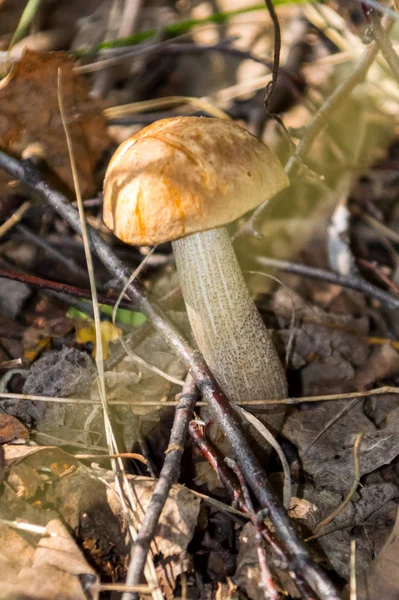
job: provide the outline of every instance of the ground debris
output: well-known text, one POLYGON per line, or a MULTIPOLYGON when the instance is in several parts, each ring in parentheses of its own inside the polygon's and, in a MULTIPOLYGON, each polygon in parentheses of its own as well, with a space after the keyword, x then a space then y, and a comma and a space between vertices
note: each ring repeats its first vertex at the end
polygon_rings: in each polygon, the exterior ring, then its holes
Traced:
MULTIPOLYGON (((282 42, 278 81, 272 100, 287 132, 264 109, 265 87, 272 71, 273 42, 279 38, 266 9, 253 12, 253 0, 210 0, 206 2, 163 0, 67 0, 32 2, 37 12, 18 43, 6 52, 27 0, 0 0, 0 148, 14 157, 29 176, 29 165, 37 166, 48 189, 64 191, 72 203, 75 199, 65 133, 61 121, 58 92, 63 99, 88 222, 110 246, 101 255, 121 261, 127 274, 142 265, 137 281, 162 307, 195 348, 169 244, 131 249, 115 238, 102 222, 102 179, 111 139, 120 142, 156 119, 190 114, 225 115, 248 129, 277 153, 290 176, 291 186, 253 220, 251 214, 228 226, 252 296, 263 300, 260 312, 274 336, 295 404, 284 401, 287 417, 279 440, 289 462, 293 494, 289 514, 300 537, 345 598, 345 583, 349 578, 351 540, 356 540, 357 600, 394 600, 398 588, 395 522, 399 492, 399 396, 393 393, 362 397, 366 389, 399 385, 399 326, 396 312, 389 309, 389 296, 398 296, 398 130, 395 124, 399 88, 381 51, 361 81, 351 80, 359 53, 369 54, 373 34, 358 0, 328 0, 320 4, 275 2, 282 42), (342 286, 305 276, 263 273, 262 254, 325 270, 333 268, 347 277, 342 286), (349 400, 300 403, 301 397, 354 391, 349 400), (353 276, 375 286, 360 292, 349 289, 353 276), (329 95, 351 87, 350 94, 329 106, 329 95), (359 459, 360 477, 355 476, 355 457, 359 459), (63 73, 58 91, 58 69, 63 73)), ((104 417, 95 362, 94 323, 65 317, 75 311, 93 313, 71 286, 89 287, 82 241, 63 217, 0 171, 0 267, 0 358, 2 398, 0 402, 0 580, 0 599, 56 597, 77 600, 96 595, 93 583, 125 583, 131 548, 131 524, 138 531, 165 458, 176 404, 186 372, 187 355, 174 353, 135 304, 130 315, 116 314, 117 331, 100 308, 107 408, 115 444, 127 473, 125 505, 117 495, 125 482, 115 458, 110 458, 110 433, 104 417), (44 277, 64 287, 62 298, 32 279, 28 275, 44 277), (18 400, 7 395, 22 390, 53 401, 18 400), (7 270, 18 271, 23 283, 6 281, 7 270), (37 527, 36 533, 14 528, 20 522, 37 527), (127 499, 133 503, 132 519, 127 519, 127 499), (45 527, 58 535, 43 535, 45 527)), ((257 600, 264 597, 254 527, 226 505, 233 500, 208 462, 188 438, 182 457, 179 484, 172 488, 152 545, 151 559, 165 597, 192 600, 257 600)), ((220 421, 216 421, 201 397, 194 415, 208 443, 224 456, 233 456, 220 421)), ((280 598, 298 598, 292 579, 266 547, 266 557, 280 598)), ((93 257, 97 291, 110 302, 120 287, 119 274, 113 282, 98 256, 93 257)), ((280 496, 284 477, 274 451, 267 462, 268 478, 280 496)), ((262 462, 269 448, 243 423, 243 434, 262 462)), ((261 417, 269 407, 246 407, 261 417)), ((115 598, 120 592, 103 591, 100 598, 115 598)))
MULTIPOLYGON (((187 547, 193 536, 200 510, 200 499, 182 486, 174 485, 169 495, 161 515, 156 534, 152 544, 152 550, 157 560, 157 571, 160 584, 167 598, 172 599, 177 577, 189 568, 191 562, 187 547)), ((143 515, 151 499, 154 488, 154 481, 149 478, 141 477, 131 478, 133 484, 139 509, 138 514, 143 515)), ((122 508, 114 491, 113 482, 108 492, 108 497, 111 509, 120 519, 124 520, 122 508)), ((137 517, 135 518, 138 526, 137 517)))
POLYGON ((381 598, 385 600, 396 600, 398 596, 399 580, 399 561, 398 556, 399 524, 399 518, 397 517, 394 527, 385 544, 378 556, 370 566, 359 575, 358 582, 357 596, 358 600, 377 600, 381 598))
POLYGON ((83 575, 91 576, 91 582, 96 583, 96 576, 94 571, 87 563, 78 547, 65 526, 58 520, 51 520, 46 526, 46 533, 39 541, 33 554, 32 546, 21 544, 20 536, 14 532, 8 534, 7 557, 14 556, 14 560, 19 563, 18 573, 11 574, 9 569, 8 577, 3 578, 4 573, 2 568, 2 585, 0 591, 0 598, 6 599, 28 597, 32 600, 46 598, 62 598, 66 600, 85 600, 86 597, 80 579, 83 575))
POLYGON ((0 414, 0 444, 10 443, 15 440, 27 439, 29 435, 27 428, 19 421, 14 417, 10 415, 6 414, 0 414))
POLYGON ((353 443, 360 430, 365 433, 359 453, 361 475, 369 473, 384 465, 388 464, 399 455, 399 435, 397 425, 399 417, 399 408, 392 412, 388 423, 383 429, 377 429, 364 413, 362 400, 352 401, 351 406, 346 400, 317 403, 317 405, 293 411, 288 417, 283 428, 283 433, 298 449, 304 470, 312 476, 317 488, 326 488, 344 493, 350 489, 353 481, 353 443))
POLYGON ((96 164, 109 144, 109 140, 100 104, 89 96, 89 89, 85 82, 73 72, 74 61, 64 53, 40 53, 27 50, 20 61, 15 63, 7 77, 1 82, 0 91, 0 147, 18 156, 27 155, 28 148, 34 149, 35 156, 39 152, 40 156, 65 185, 73 189, 71 169, 65 134, 62 125, 58 100, 57 79, 58 69, 62 70, 62 87, 60 91, 62 95, 74 148, 74 152, 82 194, 87 195, 95 192, 96 186, 94 175, 96 164))
MULTIPOLYGON (((126 542, 126 514, 119 501, 112 474, 93 463, 92 467, 86 467, 71 455, 56 448, 37 447, 26 447, 5 445, 7 491, 0 499, 0 515, 10 520, 18 519, 46 526, 55 515, 79 535, 84 548, 103 575, 115 581, 124 574, 124 561, 128 554, 126 542), (33 508, 30 504, 31 500, 37 500, 33 508), (47 506, 45 510, 39 510, 39 506, 47 506)), ((153 547, 157 560, 158 575, 166 595, 171 599, 177 578, 191 566, 191 560, 187 547, 193 536, 197 523, 201 501, 183 486, 174 485, 161 516, 153 547)), ((137 511, 133 517, 137 528, 151 498, 155 483, 153 479, 146 477, 128 476, 137 504, 137 511)), ((72 562, 61 557, 65 570, 72 574, 93 573, 92 569, 84 570, 79 552, 77 558, 71 557, 72 562)), ((38 556, 39 548, 45 547, 50 551, 48 545, 41 541, 35 554, 34 567, 47 563, 47 554, 38 556)), ((0 551, 0 561, 12 563, 12 545, 0 551)), ((39 585, 35 576, 32 589, 39 585)), ((52 565, 60 569, 57 559, 52 565)), ((16 575, 20 566, 11 571, 16 575)), ((29 545, 29 558, 33 547, 29 545)), ((34 548, 37 540, 32 540, 34 548)))
POLYGON ((33 364, 28 377, 25 382, 23 390, 25 394, 39 395, 59 397, 66 397, 76 395, 87 395, 95 375, 95 370, 92 360, 87 353, 82 352, 74 348, 69 348, 65 347, 59 352, 51 352, 47 353, 33 364))
POLYGON ((374 382, 399 375, 399 354, 388 342, 382 346, 374 349, 367 360, 356 373, 354 380, 355 389, 362 390, 369 388, 374 382))

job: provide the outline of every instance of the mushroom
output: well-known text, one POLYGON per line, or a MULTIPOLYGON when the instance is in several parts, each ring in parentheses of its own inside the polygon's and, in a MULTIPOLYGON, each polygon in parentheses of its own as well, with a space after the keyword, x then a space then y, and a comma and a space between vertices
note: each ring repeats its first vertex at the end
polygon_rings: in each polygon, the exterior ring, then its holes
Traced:
POLYGON ((106 172, 104 188, 104 223, 123 241, 132 245, 150 245, 172 241, 179 278, 190 323, 198 346, 217 381, 228 398, 234 402, 286 397, 287 389, 285 374, 269 334, 251 298, 225 226, 277 193, 289 184, 288 178, 275 155, 260 141, 246 130, 230 121, 201 117, 178 117, 157 121, 122 143, 114 155, 106 172))

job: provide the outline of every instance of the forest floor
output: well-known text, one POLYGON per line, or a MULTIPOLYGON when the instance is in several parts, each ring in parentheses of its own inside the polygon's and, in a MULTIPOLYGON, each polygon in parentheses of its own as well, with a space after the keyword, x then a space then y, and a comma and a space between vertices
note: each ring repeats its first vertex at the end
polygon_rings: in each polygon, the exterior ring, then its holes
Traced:
POLYGON ((367 2, 275 3, 281 38, 279 77, 265 107, 265 88, 271 81, 278 33, 267 9, 248 0, 49 1, 4 0, 0 5, 0 497, 0 598, 81 600, 91 598, 176 598, 212 600, 303 598, 367 600, 396 599, 399 587, 399 404, 399 132, 397 119, 399 95, 399 13, 384 13, 387 2, 372 10, 367 2), (279 506, 276 517, 252 494, 247 473, 232 450, 227 427, 209 408, 187 373, 195 366, 176 345, 146 311, 144 299, 127 291, 112 314, 125 280, 109 266, 116 256, 136 280, 194 345, 170 244, 130 247, 118 240, 102 222, 102 186, 107 164, 120 143, 157 119, 184 115, 231 118, 266 143, 283 163, 292 183, 266 205, 230 224, 229 233, 251 294, 273 338, 288 380, 288 397, 243 402, 242 431, 268 474, 262 484, 279 506), (100 309, 93 301, 87 259, 77 214, 81 194, 86 222, 100 241, 92 244, 93 271, 100 309), (309 552, 301 567, 299 547, 279 531, 280 500, 285 502, 295 538, 304 540, 309 552), (132 543, 138 532, 151 544, 144 573, 133 574, 132 543), (263 424, 275 407, 286 412, 280 431, 273 431, 280 453, 270 452, 263 424), (58 202, 64 197, 72 211, 69 222, 58 202), (151 513, 157 501, 163 510, 158 523, 151 513), (319 581, 311 592, 313 564, 319 581), (184 394, 191 404, 182 411, 182 382, 184 394), (323 576, 331 591, 320 587, 323 576))

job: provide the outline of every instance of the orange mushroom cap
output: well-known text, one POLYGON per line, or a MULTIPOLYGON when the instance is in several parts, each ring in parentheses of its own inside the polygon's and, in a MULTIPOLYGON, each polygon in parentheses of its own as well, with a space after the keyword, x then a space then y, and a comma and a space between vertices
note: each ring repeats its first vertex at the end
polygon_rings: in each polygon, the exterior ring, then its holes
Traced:
POLYGON ((104 185, 104 223, 123 241, 132 245, 152 245, 181 238, 190 234, 219 227, 231 222, 270 198, 289 185, 289 180, 276 156, 260 141, 245 129, 230 121, 220 119, 200 117, 176 117, 155 122, 121 144, 111 160, 106 173, 104 185))

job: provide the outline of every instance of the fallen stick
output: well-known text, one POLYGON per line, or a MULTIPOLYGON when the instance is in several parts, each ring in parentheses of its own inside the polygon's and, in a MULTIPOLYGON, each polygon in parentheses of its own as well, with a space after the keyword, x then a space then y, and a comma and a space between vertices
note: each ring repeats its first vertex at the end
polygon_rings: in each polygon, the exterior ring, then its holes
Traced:
MULTIPOLYGON (((138 283, 129 283, 126 291, 131 299, 147 317, 166 342, 190 371, 201 394, 208 403, 215 422, 219 425, 227 439, 248 484, 255 495, 261 507, 266 510, 290 561, 290 570, 295 571, 317 594, 321 600, 340 600, 335 588, 321 568, 316 564, 303 542, 299 540, 295 530, 284 508, 269 483, 266 474, 245 437, 231 409, 228 401, 217 384, 199 352, 192 349, 175 325, 149 297, 138 283)), ((36 197, 49 203, 69 224, 77 233, 81 234, 81 226, 78 214, 65 196, 51 188, 29 161, 19 161, 0 150, 0 168, 19 181, 36 197)), ((111 274, 116 278, 115 287, 124 287, 130 276, 130 269, 122 263, 94 229, 88 225, 88 236, 91 247, 111 274)))

